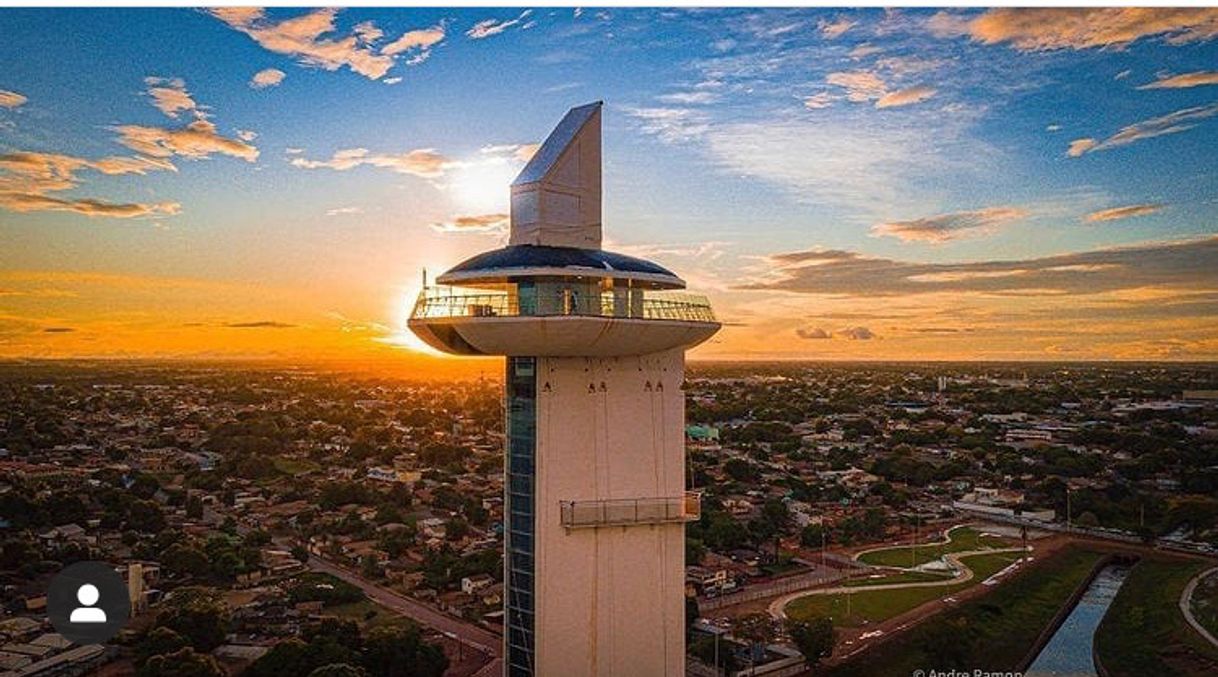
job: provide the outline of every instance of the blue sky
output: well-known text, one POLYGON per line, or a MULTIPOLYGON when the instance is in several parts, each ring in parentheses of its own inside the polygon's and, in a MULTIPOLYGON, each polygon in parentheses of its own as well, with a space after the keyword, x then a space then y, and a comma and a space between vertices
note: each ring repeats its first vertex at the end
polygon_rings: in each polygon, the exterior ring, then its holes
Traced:
MULTIPOLYGON (((909 356, 1019 359, 1081 357, 1213 359, 1216 276, 1212 242, 1218 211, 1218 14, 1213 10, 718 10, 502 8, 295 10, 213 13, 200 10, 0 10, 0 154, 0 226, 9 245, 0 252, 0 320, 13 354, 104 354, 149 342, 120 338, 165 322, 201 327, 194 337, 172 332, 182 353, 223 351, 227 338, 211 328, 249 319, 311 332, 299 342, 334 349, 324 332, 355 333, 371 342, 397 333, 420 267, 441 268, 501 242, 507 181, 568 106, 605 99, 605 230, 609 247, 660 259, 709 294, 730 326, 704 352, 709 356, 877 358, 909 356), (110 315, 83 296, 33 294, 83 272, 131 280, 189 280, 250 290, 236 306, 215 288, 201 299, 117 300, 110 315), (924 265, 893 288, 850 276, 860 260, 880 279, 924 265), (59 186, 44 174, 50 156, 60 158, 59 186), (1088 326, 1057 319, 1088 307, 1088 326), (1133 271, 1140 259, 1161 263, 1133 271)), ((284 343, 284 331, 239 341, 248 352, 284 343)))

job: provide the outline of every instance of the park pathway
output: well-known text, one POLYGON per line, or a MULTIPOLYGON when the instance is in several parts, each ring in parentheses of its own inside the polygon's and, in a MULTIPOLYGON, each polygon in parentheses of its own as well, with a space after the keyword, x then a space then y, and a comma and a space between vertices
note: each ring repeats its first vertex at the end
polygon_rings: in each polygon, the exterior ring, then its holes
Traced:
POLYGON ((1191 608, 1192 596, 1197 586, 1204 577, 1218 573, 1218 566, 1201 572, 1192 578, 1183 590, 1179 602, 1179 608, 1189 625, 1214 646, 1218 648, 1218 639, 1199 622, 1194 615, 1191 608))

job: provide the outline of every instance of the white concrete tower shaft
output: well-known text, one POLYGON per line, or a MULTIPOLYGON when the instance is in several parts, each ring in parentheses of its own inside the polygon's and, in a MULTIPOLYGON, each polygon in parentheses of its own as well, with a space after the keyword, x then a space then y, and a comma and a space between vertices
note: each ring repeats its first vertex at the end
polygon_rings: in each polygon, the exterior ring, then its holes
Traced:
POLYGON ((423 290, 412 314, 409 327, 430 345, 456 354, 505 355, 506 460, 505 465, 505 674, 511 677, 554 676, 678 677, 684 674, 684 525, 700 515, 699 497, 685 489, 684 351, 710 338, 720 327, 705 299, 668 293, 686 286, 678 276, 654 263, 601 250, 601 106, 599 102, 570 110, 512 185, 512 220, 509 246, 467 259, 439 277, 440 284, 461 286, 423 290))

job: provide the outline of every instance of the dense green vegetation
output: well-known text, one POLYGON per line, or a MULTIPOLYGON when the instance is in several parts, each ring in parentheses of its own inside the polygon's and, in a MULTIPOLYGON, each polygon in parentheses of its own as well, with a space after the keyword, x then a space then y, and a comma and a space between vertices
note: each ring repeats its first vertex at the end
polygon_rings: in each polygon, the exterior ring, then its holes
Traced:
POLYGON ((1196 574, 1212 565, 1204 561, 1156 557, 1141 560, 1129 574, 1097 631, 1096 649, 1101 661, 1113 677, 1218 674, 1218 651, 1188 625, 1178 607, 1178 600, 1188 581, 1196 574))
POLYGON ((940 559, 943 555, 952 553, 1006 547, 1010 545, 1005 539, 983 534, 970 527, 956 527, 949 532, 950 543, 922 544, 915 546, 901 546, 868 552, 859 557, 859 561, 875 566, 908 567, 916 566, 940 559))
POLYGON ((974 573, 974 578, 966 582, 947 585, 869 591, 864 588, 851 594, 817 595, 795 599, 786 609, 789 616, 798 620, 818 616, 830 617, 838 627, 855 627, 885 620, 915 608, 925 603, 960 591, 977 584, 1014 562, 1018 557, 1018 553, 994 553, 969 556, 961 559, 974 573))
MULTIPOLYGON (((835 668, 830 674, 846 677, 881 675, 909 675, 928 666, 965 666, 993 671, 1012 671, 1036 642, 1039 635, 1075 590, 1083 583, 1103 556, 1102 552, 1080 548, 1070 548, 1043 560, 1036 561, 987 594, 944 611, 931 622, 925 622, 835 668)), ((993 558, 999 555, 980 555, 981 558, 993 558)))

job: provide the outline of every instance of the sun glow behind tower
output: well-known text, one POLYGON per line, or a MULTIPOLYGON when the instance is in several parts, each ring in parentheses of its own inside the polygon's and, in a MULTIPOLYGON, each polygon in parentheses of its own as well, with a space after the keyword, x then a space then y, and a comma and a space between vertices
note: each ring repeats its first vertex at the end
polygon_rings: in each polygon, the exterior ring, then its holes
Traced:
POLYGON ((684 351, 710 338, 720 327, 705 299, 676 292, 686 283, 658 264, 601 250, 601 102, 571 109, 512 184, 510 245, 468 259, 438 277, 439 286, 421 291, 408 326, 429 345, 456 355, 506 355, 506 669, 507 675, 680 675, 684 673, 684 523, 700 516, 699 496, 686 491, 684 467, 684 351))

